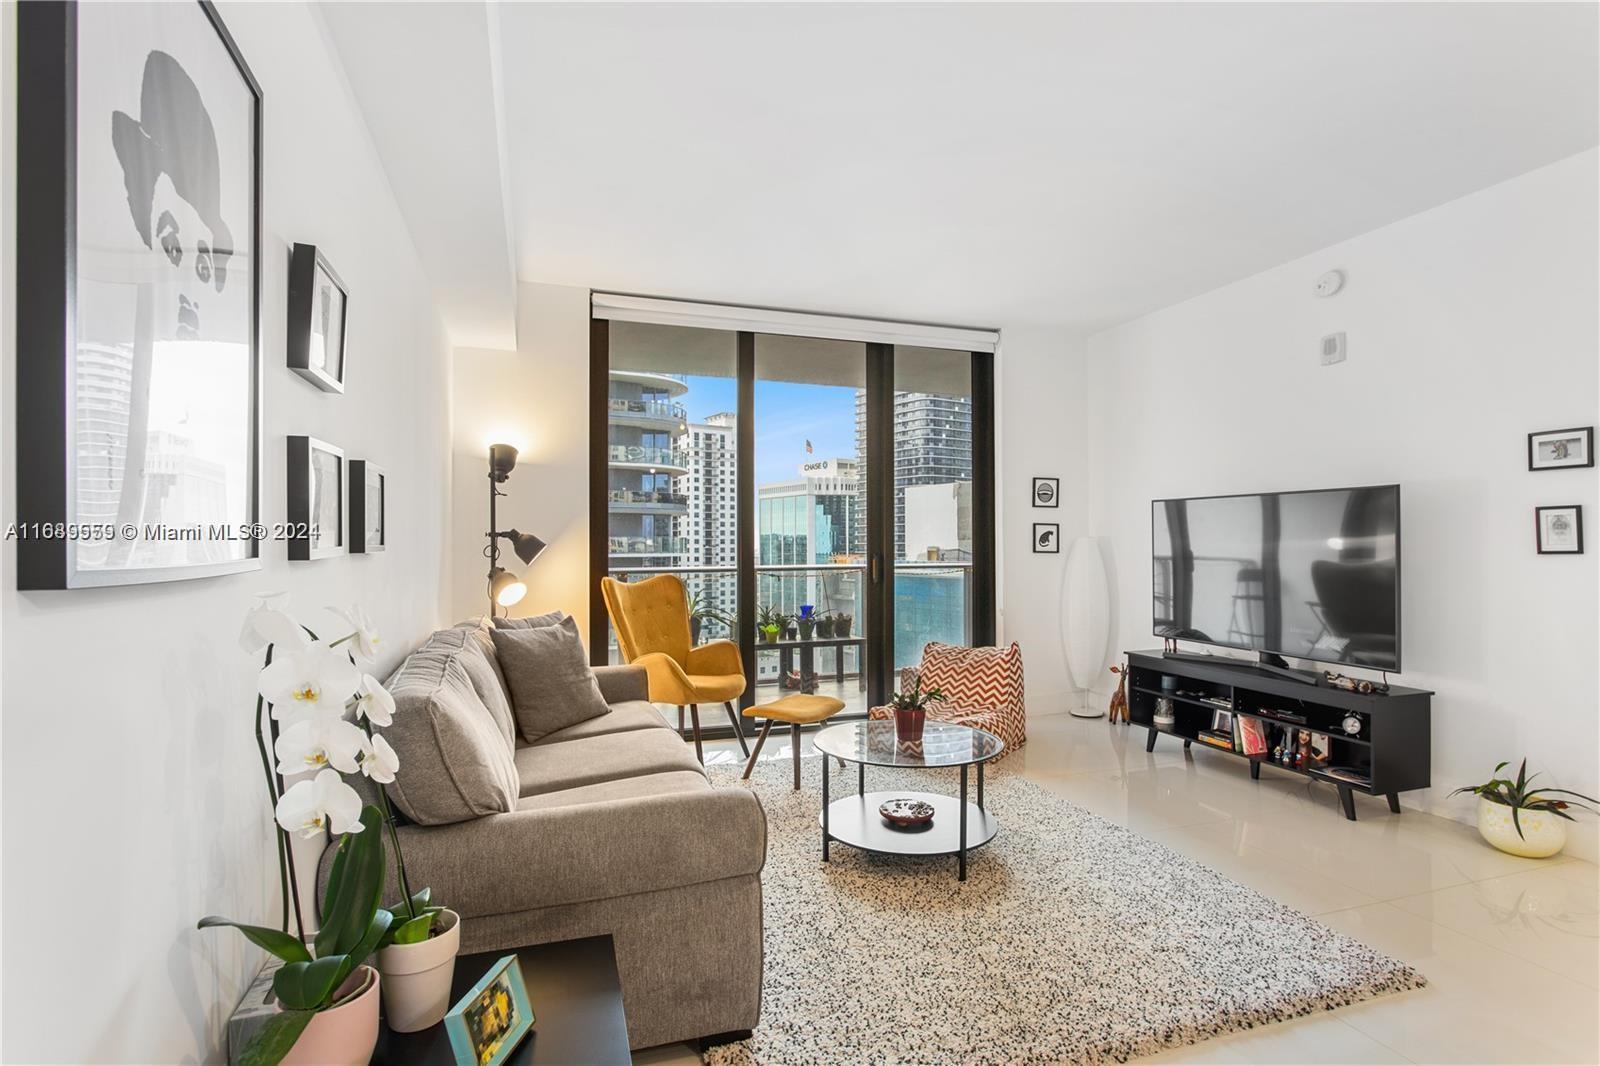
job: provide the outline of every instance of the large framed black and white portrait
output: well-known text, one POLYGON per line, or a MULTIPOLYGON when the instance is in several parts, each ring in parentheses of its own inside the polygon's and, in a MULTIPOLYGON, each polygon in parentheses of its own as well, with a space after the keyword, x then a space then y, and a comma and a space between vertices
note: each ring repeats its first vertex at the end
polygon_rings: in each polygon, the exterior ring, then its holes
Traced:
POLYGON ((289 560, 301 561, 325 558, 343 554, 345 545, 345 457, 342 449, 313 437, 292 434, 286 441, 287 526, 285 533, 289 560))
POLYGON ((259 567, 259 422, 262 93, 213 6, 203 3, 31 3, 18 5, 17 409, 18 584, 21 589, 52 589, 144 583, 223 574, 259 567))
POLYGON ((288 298, 287 366, 323 391, 342 393, 344 388, 347 308, 348 294, 342 282, 320 249, 312 245, 296 243, 291 253, 288 298))

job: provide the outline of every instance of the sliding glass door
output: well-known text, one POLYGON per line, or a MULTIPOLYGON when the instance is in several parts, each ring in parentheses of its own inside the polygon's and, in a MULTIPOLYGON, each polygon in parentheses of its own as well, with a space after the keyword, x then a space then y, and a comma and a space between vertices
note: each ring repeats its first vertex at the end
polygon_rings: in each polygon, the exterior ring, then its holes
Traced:
POLYGON ((593 432, 591 648, 596 662, 617 662, 618 654, 597 588, 602 575, 633 581, 662 573, 677 574, 689 589, 696 640, 727 638, 739 644, 748 680, 744 705, 799 691, 834 695, 855 715, 888 698, 899 667, 916 663, 929 640, 966 645, 993 641, 992 357, 981 353, 799 336, 596 319, 590 344, 593 432))

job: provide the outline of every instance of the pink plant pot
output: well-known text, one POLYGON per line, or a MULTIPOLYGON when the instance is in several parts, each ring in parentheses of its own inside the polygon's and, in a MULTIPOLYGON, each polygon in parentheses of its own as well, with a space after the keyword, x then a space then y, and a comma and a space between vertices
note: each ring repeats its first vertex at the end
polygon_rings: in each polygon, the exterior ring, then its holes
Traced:
POLYGON ((895 708, 894 713, 896 740, 902 744, 921 742, 926 716, 926 709, 905 709, 895 708))
POLYGON ((373 967, 364 965, 353 972, 340 988, 334 1000, 337 1005, 316 1014, 281 1062, 286 1066, 365 1066, 371 1059, 378 1039, 380 984, 378 973, 373 967))

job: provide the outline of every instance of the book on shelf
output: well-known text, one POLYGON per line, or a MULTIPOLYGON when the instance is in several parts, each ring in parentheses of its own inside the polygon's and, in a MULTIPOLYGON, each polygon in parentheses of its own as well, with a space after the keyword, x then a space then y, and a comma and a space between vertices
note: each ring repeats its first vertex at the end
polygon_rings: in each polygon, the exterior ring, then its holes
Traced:
POLYGON ((1370 777, 1361 770, 1354 768, 1333 766, 1335 767, 1315 767, 1315 772, 1322 776, 1366 788, 1370 788, 1370 777))
POLYGON ((1237 716, 1236 721, 1239 732, 1239 743, 1238 750, 1245 755, 1253 757, 1266 755, 1270 748, 1268 737, 1268 726, 1259 719, 1242 716, 1237 716))
POLYGON ((1214 731, 1204 730, 1199 732, 1196 738, 1201 743, 1223 750, 1233 750, 1233 743, 1231 737, 1224 735, 1220 735, 1214 731))

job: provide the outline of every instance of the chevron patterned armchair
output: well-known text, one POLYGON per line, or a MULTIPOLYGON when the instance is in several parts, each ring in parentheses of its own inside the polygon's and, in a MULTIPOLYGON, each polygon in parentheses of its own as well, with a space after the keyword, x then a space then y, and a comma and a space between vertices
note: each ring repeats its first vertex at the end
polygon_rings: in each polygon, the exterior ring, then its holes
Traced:
MULTIPOLYGON (((900 681, 902 691, 911 687, 919 676, 924 688, 941 688, 947 699, 929 706, 928 718, 970 726, 998 735, 1006 744, 1002 759, 1027 742, 1022 658, 1019 646, 1014 642, 1007 647, 962 647, 933 642, 925 646, 920 666, 903 668, 900 681)), ((892 709, 879 705, 868 712, 871 719, 892 719, 892 709)))

